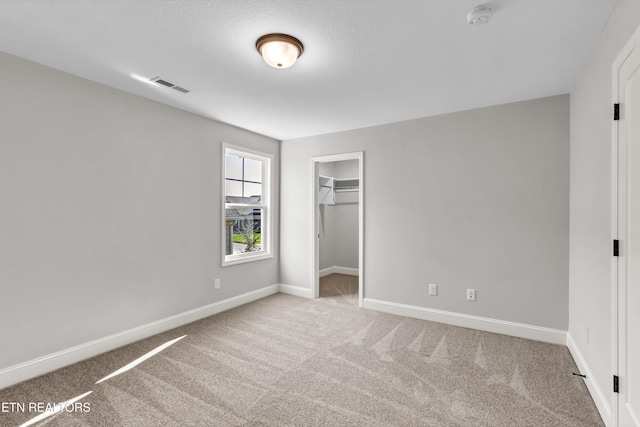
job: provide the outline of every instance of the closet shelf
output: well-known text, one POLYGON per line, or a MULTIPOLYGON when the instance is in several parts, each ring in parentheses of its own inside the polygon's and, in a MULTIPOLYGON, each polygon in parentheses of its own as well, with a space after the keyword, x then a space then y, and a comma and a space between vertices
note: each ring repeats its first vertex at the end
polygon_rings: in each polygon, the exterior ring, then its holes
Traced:
POLYGON ((355 192, 359 192, 359 178, 336 178, 319 175, 319 203, 326 205, 336 205, 336 193, 355 192))
POLYGON ((339 190, 347 189, 357 191, 359 188, 359 179, 357 178, 345 178, 347 179, 334 178, 334 188, 336 191, 339 190))

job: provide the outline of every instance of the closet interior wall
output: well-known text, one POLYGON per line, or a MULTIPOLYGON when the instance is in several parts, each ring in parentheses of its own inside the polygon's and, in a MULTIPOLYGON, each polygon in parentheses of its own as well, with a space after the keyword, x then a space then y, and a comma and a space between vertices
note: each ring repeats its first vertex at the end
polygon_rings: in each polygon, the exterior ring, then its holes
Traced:
MULTIPOLYGON (((331 271, 348 269, 356 273, 358 268, 358 190, 353 191, 335 192, 335 205, 320 204, 319 244, 320 250, 319 259, 321 276, 331 271)), ((320 163, 319 175, 341 179, 352 178, 358 178, 358 160, 346 160, 334 162, 320 163)))

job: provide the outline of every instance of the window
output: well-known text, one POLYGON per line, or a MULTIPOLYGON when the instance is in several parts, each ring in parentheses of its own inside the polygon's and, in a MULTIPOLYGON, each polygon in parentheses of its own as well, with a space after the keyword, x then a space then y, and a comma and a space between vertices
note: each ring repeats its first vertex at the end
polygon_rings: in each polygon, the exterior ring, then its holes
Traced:
POLYGON ((271 164, 272 156, 230 146, 225 144, 223 148, 223 192, 224 196, 223 223, 223 253, 222 266, 229 265, 271 257, 271 208, 270 203, 271 181, 271 164))

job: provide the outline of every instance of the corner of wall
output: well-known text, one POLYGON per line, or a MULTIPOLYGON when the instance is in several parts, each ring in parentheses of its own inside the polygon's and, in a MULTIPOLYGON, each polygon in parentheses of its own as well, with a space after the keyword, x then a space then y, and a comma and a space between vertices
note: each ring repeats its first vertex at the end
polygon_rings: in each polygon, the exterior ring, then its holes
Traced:
POLYGON ((585 384, 606 426, 612 426, 611 405, 606 393, 602 389, 596 381, 593 381, 594 376, 592 370, 591 370, 577 344, 572 337, 571 333, 567 333, 566 344, 577 366, 580 373, 586 376, 585 380, 585 384))
POLYGON ((305 288, 297 286, 283 284, 279 284, 278 287, 280 293, 291 295, 304 298, 311 299, 312 297, 312 290, 308 288, 305 288))

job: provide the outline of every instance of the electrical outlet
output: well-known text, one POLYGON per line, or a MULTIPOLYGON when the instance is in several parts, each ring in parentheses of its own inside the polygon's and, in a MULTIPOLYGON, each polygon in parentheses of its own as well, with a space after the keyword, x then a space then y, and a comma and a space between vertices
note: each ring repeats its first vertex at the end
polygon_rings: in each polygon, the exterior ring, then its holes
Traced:
POLYGON ((467 300, 471 301, 475 301, 476 299, 476 293, 475 289, 467 289, 467 300))
POLYGON ((437 296, 437 284, 429 284, 429 295, 432 296, 437 296))
POLYGON ((220 284, 221 286, 220 279, 218 278, 214 280, 214 289, 216 290, 220 289, 220 284))

